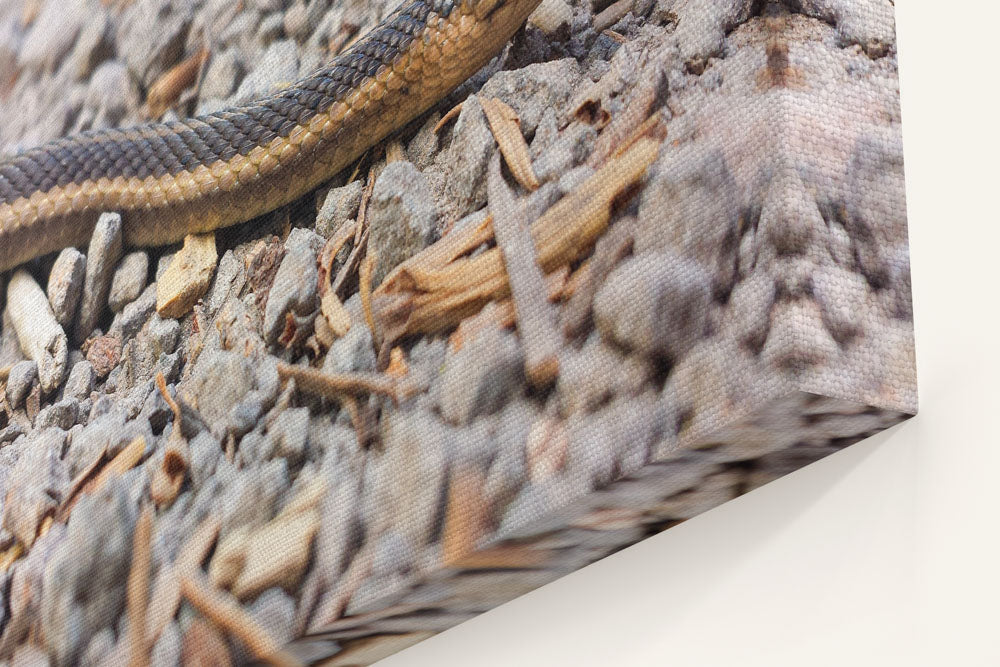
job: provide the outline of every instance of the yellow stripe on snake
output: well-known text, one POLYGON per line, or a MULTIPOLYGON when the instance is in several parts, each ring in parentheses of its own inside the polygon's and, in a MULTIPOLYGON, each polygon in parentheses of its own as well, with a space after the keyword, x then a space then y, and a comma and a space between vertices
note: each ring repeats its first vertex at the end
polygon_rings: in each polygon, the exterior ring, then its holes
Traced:
POLYGON ((181 121, 87 132, 54 141, 0 163, 0 272, 67 246, 86 244, 100 212, 121 212, 128 246, 153 246, 176 242, 185 236, 246 221, 294 200, 331 178, 381 139, 421 114, 490 61, 539 4, 539 0, 413 0, 402 5, 348 50, 309 77, 276 94, 241 107, 181 121))

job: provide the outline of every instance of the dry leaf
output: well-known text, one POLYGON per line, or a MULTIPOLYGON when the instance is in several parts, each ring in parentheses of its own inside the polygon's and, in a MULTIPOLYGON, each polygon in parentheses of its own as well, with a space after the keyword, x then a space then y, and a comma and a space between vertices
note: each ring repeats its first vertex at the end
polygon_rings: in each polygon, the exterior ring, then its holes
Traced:
POLYGON ((528 148, 520 128, 520 119, 512 108, 497 98, 484 99, 480 103, 501 152, 514 178, 529 191, 537 190, 540 185, 534 172, 528 148))

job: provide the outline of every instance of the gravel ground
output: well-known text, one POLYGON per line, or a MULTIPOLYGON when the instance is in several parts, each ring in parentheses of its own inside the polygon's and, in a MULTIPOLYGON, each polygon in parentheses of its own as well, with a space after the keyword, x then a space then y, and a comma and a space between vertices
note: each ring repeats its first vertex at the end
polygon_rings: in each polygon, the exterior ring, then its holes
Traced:
MULTIPOLYGON (((113 665, 142 653, 154 665, 245 663, 292 640, 299 660, 335 655, 333 664, 366 664, 806 464, 916 412, 916 391, 893 15, 890 1, 548 0, 501 55, 436 107, 304 199, 245 224, 162 249, 125 247, 119 215, 102 214, 88 247, 63 251, 0 277, 0 593, 0 664, 113 665), (419 276, 463 275, 462 286, 488 280, 468 268, 499 266, 511 283, 456 311, 419 276), (577 231, 550 263, 539 231, 536 264, 525 224, 577 231), (588 219, 583 203, 607 181, 617 185, 598 202, 607 220, 588 219), (442 266, 433 253, 456 239, 474 239, 442 266), (625 175, 645 146, 652 146, 648 168, 625 175)), ((81 130, 211 112, 267 94, 314 69, 393 9, 378 0, 13 0, 0 5, 0 155, 81 130)))

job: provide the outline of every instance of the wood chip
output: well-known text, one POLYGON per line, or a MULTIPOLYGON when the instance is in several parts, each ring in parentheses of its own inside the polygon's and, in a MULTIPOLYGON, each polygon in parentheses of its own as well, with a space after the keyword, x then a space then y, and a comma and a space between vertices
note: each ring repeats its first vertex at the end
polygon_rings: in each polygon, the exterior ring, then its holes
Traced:
POLYGON ((283 380, 295 379, 297 389, 335 399, 345 396, 356 396, 370 394, 375 394, 389 397, 396 401, 398 394, 397 384, 395 378, 382 374, 357 372, 351 373, 326 373, 315 369, 289 365, 284 363, 277 363, 278 373, 283 380))
POLYGON ((164 318, 179 318, 190 312, 194 305, 208 290, 215 270, 218 258, 214 232, 203 234, 185 236, 183 247, 175 255, 157 283, 157 313, 164 318))
POLYGON ((146 102, 146 111, 147 117, 157 119, 161 117, 163 113, 176 104, 183 91, 195 83, 201 70, 210 55, 208 50, 203 48, 164 73, 150 86, 146 102))
POLYGON ((543 273, 536 260, 536 253, 525 217, 523 205, 516 201, 502 178, 498 156, 494 156, 488 169, 487 186, 490 208, 493 218, 494 234, 503 257, 514 306, 518 330, 525 353, 525 372, 530 385, 541 389, 555 381, 559 368, 558 354, 562 339, 555 326, 555 313, 548 302, 543 273))
POLYGON ((228 647, 224 638, 216 627, 203 619, 195 619, 188 627, 182 640, 180 664, 196 667, 229 667, 233 664, 228 647))
POLYGON ((515 179, 525 188, 530 191, 538 190, 539 184, 533 169, 528 147, 520 128, 520 120, 516 112, 509 106, 497 98, 483 98, 480 103, 501 152, 515 179))
POLYGON ((400 347, 393 347, 390 353, 390 361, 385 373, 389 376, 399 379, 407 376, 409 372, 409 368, 405 358, 405 354, 400 347))
POLYGON ((201 613, 216 625, 244 643, 255 657, 275 667, 296 667, 302 664, 292 656, 281 650, 277 642, 264 627, 259 624, 230 595, 213 588, 201 575, 186 575, 181 577, 181 591, 184 597, 201 613))
POLYGON ((132 562, 127 582, 127 606, 128 622, 127 639, 129 658, 129 667, 144 667, 149 664, 150 647, 146 640, 146 615, 148 610, 151 560, 152 512, 147 504, 140 513, 134 529, 132 562))
POLYGON ((481 492, 485 481, 482 474, 470 466, 459 466, 452 474, 448 488, 448 498, 442 540, 442 562, 448 568, 473 551, 477 542, 487 533, 488 510, 487 503, 481 492))
POLYGON ((15 542, 10 548, 0 554, 0 573, 5 573, 15 561, 16 561, 25 553, 23 545, 19 542, 15 542))
POLYGON ((219 518, 209 517, 202 521, 181 548, 173 564, 168 564, 161 567, 151 594, 146 619, 146 639, 149 646, 155 643, 166 626, 176 614, 181 600, 180 577, 197 572, 217 539, 221 526, 219 518))
POLYGON ((351 324, 351 316, 342 303, 340 299, 334 291, 328 290, 321 300, 321 311, 334 336, 339 338, 345 335, 350 330, 351 324))
POLYGON ((443 115, 441 119, 434 125, 433 132, 436 134, 448 123, 459 116, 464 103, 460 102, 443 115))
MULTIPOLYGON (((477 313, 488 301, 505 298, 510 292, 500 249, 494 248, 470 257, 461 257, 461 250, 468 252, 482 244, 483 235, 488 241, 493 221, 487 220, 481 224, 457 230, 399 265, 386 278, 373 294, 373 309, 385 342, 397 340, 403 335, 438 332, 455 326, 464 318, 477 313)), ((620 156, 612 158, 588 179, 550 208, 530 226, 541 270, 547 273, 576 261, 586 254, 604 231, 619 200, 634 191, 634 187, 658 155, 660 142, 644 136, 620 156)))
POLYGON ((632 10, 635 0, 619 0, 603 10, 593 18, 593 28, 595 32, 600 33, 614 25, 628 14, 632 10))
POLYGON ((386 146, 386 164, 407 160, 407 156, 404 148, 401 142, 397 139, 392 139, 386 146))
POLYGON ((376 324, 372 309, 372 274, 376 261, 376 257, 373 253, 369 253, 362 262, 359 271, 359 290, 362 307, 366 323, 369 328, 376 354, 377 356, 379 349, 379 338, 377 333, 376 324))

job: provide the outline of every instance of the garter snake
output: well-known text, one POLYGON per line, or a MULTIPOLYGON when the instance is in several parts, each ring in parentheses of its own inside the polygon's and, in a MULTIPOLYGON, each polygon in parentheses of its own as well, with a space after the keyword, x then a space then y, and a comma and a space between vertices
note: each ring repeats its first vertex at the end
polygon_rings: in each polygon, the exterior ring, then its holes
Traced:
POLYGON ((326 181, 391 132, 413 120, 487 63, 520 27, 541 0, 411 0, 401 5, 355 44, 319 70, 278 93, 243 106, 181 121, 145 124, 129 128, 93 130, 53 141, 0 163, 0 272, 65 247, 85 245, 101 211, 121 213, 127 246, 154 246, 177 242, 189 234, 204 232, 242 222, 291 202, 326 181))

